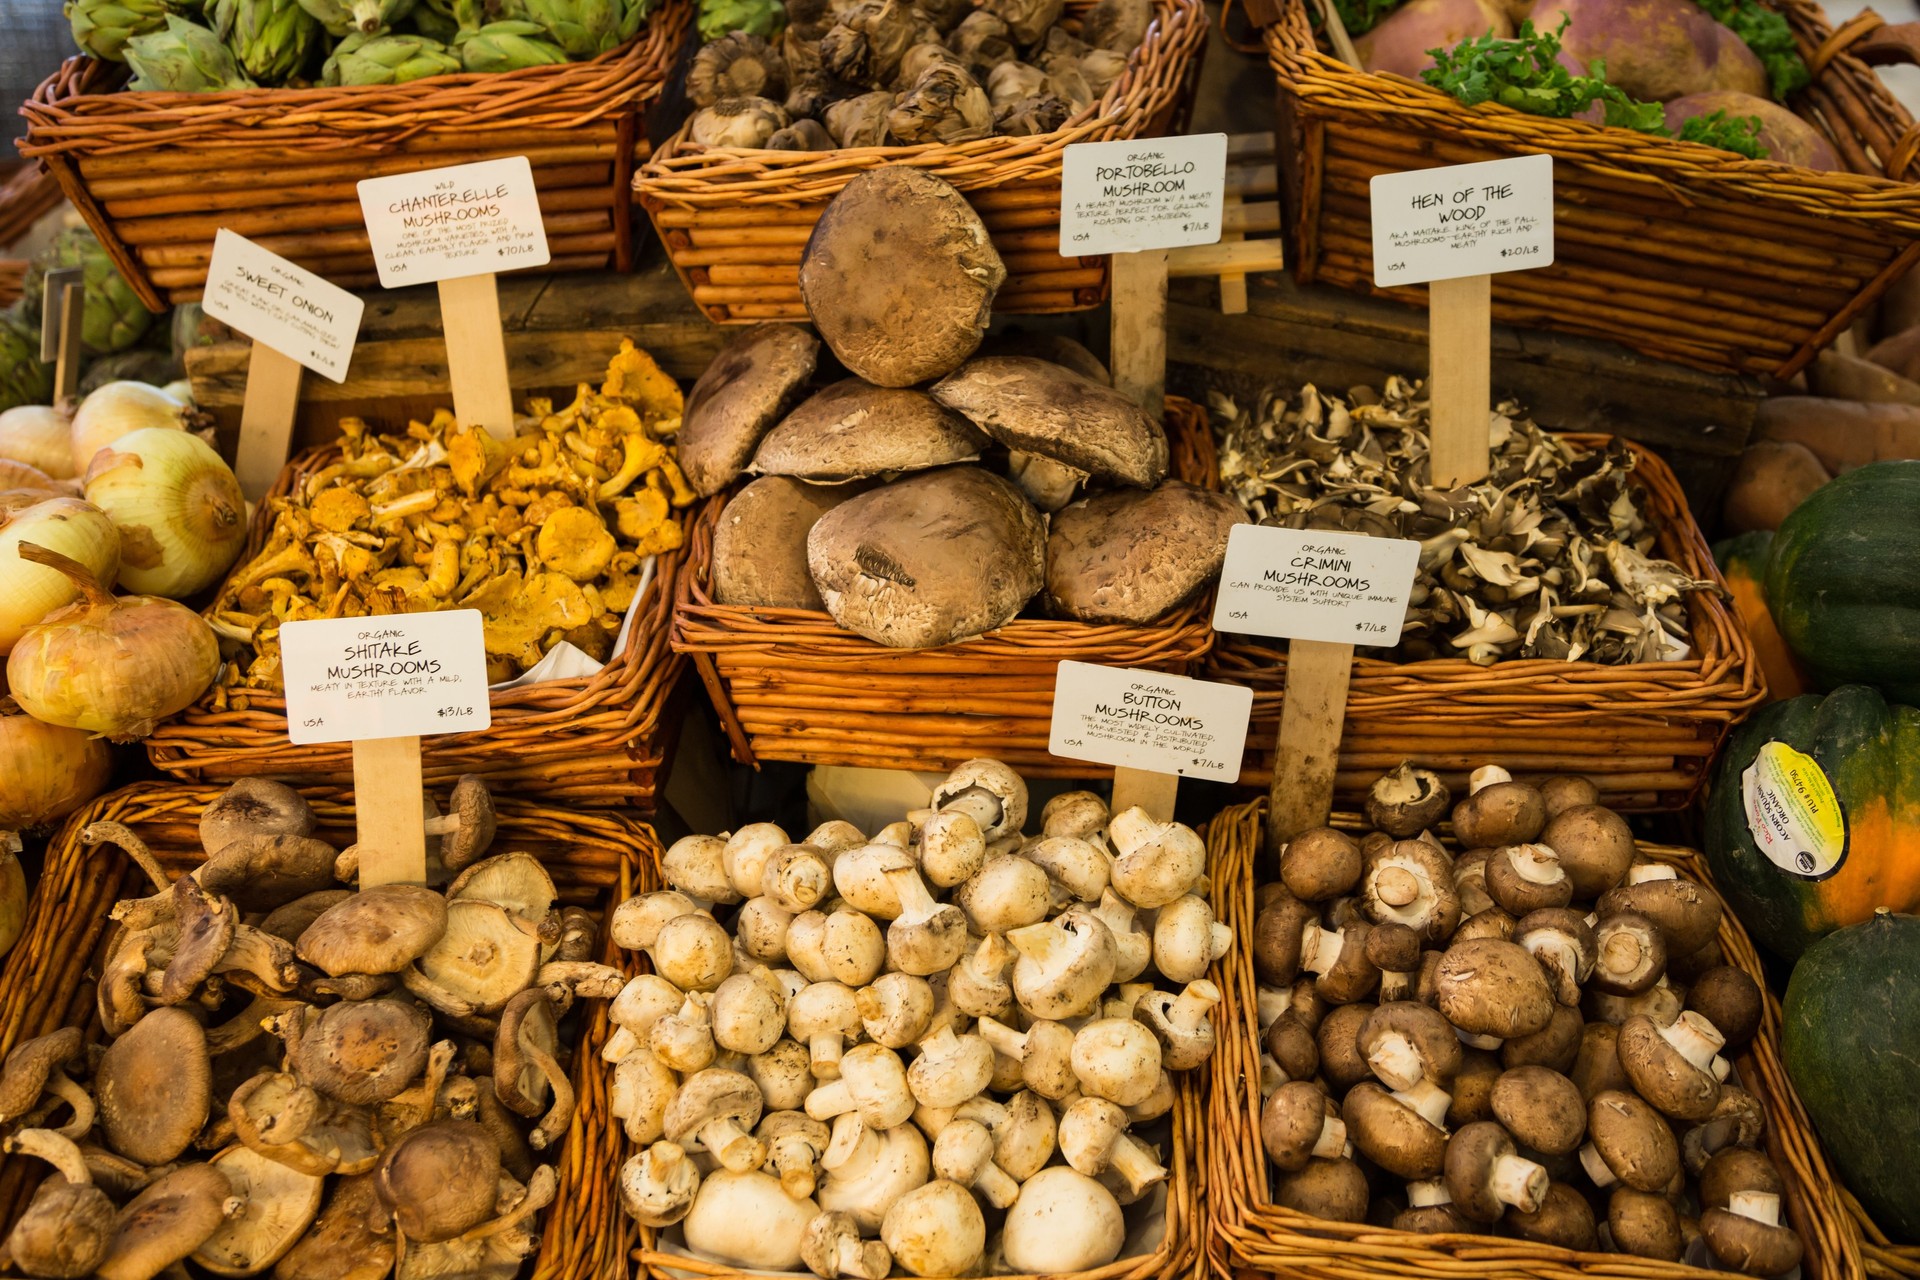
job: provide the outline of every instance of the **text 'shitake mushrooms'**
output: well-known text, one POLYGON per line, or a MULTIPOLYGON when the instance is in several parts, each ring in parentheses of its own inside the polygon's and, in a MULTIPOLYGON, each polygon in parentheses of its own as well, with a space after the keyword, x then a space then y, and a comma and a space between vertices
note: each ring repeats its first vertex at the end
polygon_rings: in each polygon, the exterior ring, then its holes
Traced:
POLYGON ((829 204, 813 228, 801 259, 798 282, 802 298, 821 337, 850 372, 880 387, 907 387, 946 375, 978 348, 1006 270, 978 214, 952 185, 922 170, 897 164, 870 169, 851 180, 829 204))
POLYGON ((1055 616, 1093 623, 1150 624, 1185 603, 1219 576, 1230 528, 1246 519, 1236 500, 1171 479, 1152 490, 1116 489, 1083 498, 1056 512, 1050 521, 1046 565, 1047 605, 1055 616))
POLYGON ((720 492, 745 470, 764 435, 795 400, 815 370, 820 342, 804 329, 793 325, 762 323, 734 337, 710 363, 687 396, 676 440, 679 464, 691 486, 704 497, 720 492))
POLYGON ((989 631, 1011 620, 1042 586, 1046 537, 1038 514, 1011 484, 977 467, 959 466, 924 472, 855 497, 819 517, 807 538, 809 569, 829 613, 840 626, 883 645, 906 649, 942 645, 989 631))
POLYGON ((751 468, 760 474, 787 476, 821 485, 833 485, 860 478, 915 471, 977 460, 990 442, 976 427, 923 392, 905 388, 877 387, 855 378, 839 381, 803 400, 762 438, 751 468))

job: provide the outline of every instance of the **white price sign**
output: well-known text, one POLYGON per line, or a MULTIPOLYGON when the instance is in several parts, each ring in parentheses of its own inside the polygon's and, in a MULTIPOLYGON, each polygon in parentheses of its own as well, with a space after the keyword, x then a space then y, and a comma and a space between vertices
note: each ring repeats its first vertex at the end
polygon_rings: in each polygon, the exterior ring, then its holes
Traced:
POLYGON ((1239 775, 1252 703, 1252 689, 1153 672, 1065 661, 1058 665, 1048 751, 1056 756, 1157 773, 1235 782, 1239 775))
POLYGON ((1070 145, 1064 153, 1059 254, 1068 257, 1163 249, 1216 243, 1220 240, 1225 187, 1227 136, 1223 133, 1070 145))
POLYGON ((333 381, 345 381, 365 305, 359 297, 223 227, 217 231, 203 298, 205 314, 333 381))
POLYGON ((1377 175, 1370 182, 1374 284, 1383 288, 1550 266, 1554 259, 1552 156, 1542 154, 1486 162, 1377 175))
POLYGON ((481 612, 470 609, 430 613, 288 622, 279 631, 289 738, 296 745, 431 735, 489 729, 491 722, 481 612))
POLYGON ((525 156, 517 156, 363 180, 356 185, 382 287, 390 288, 541 266, 551 261, 530 164, 525 156))
POLYGON ((1217 631, 1332 643, 1389 646, 1399 642, 1419 555, 1418 541, 1237 524, 1230 533, 1212 624, 1217 631))

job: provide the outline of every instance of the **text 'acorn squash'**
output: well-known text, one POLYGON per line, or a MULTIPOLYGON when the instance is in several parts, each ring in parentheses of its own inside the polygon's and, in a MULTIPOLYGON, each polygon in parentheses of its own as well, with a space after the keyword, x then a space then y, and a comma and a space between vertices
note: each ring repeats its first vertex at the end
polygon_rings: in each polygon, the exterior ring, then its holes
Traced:
POLYGON ((1920 910, 1920 709, 1890 704, 1874 689, 1849 685, 1825 696, 1809 695, 1765 706, 1734 732, 1717 768, 1706 817, 1706 850, 1719 888, 1757 941, 1783 958, 1795 959, 1816 939, 1840 927, 1866 920, 1880 907, 1906 912, 1920 910))
POLYGON ((1770 531, 1751 531, 1714 544, 1711 552, 1728 585, 1732 601, 1750 637, 1772 702, 1796 697, 1810 691, 1806 674, 1780 634, 1769 611, 1764 592, 1764 577, 1774 534, 1770 531))

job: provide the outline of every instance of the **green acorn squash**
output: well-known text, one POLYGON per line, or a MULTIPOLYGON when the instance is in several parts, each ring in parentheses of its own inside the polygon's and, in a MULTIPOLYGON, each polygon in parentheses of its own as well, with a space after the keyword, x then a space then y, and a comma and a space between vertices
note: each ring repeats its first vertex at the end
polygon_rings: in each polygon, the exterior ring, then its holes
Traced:
POLYGON ((1763 583, 1774 534, 1770 531, 1751 531, 1714 544, 1711 552, 1726 582, 1736 610, 1746 628, 1762 670, 1771 702, 1800 696, 1810 689, 1805 671, 1780 634, 1767 607, 1763 583))
POLYGON ((1920 917, 1882 912, 1863 922, 1840 930, 1811 945, 1792 973, 1783 1004, 1782 1051, 1785 1068, 1842 1180, 1894 1242, 1920 1245, 1920 1069, 1920 917))
POLYGON ((1774 538, 1765 577, 1767 605, 1782 635, 1823 689, 1851 683, 1871 685, 1896 702, 1920 704, 1920 460, 1879 462, 1843 474, 1808 497, 1781 525, 1774 538))
POLYGON ((1757 942, 1786 959, 1796 959, 1813 941, 1841 927, 1867 920, 1877 908, 1920 912, 1920 710, 1888 703, 1876 690, 1856 685, 1767 705, 1734 732, 1717 768, 1706 814, 1706 850, 1718 887, 1757 942))

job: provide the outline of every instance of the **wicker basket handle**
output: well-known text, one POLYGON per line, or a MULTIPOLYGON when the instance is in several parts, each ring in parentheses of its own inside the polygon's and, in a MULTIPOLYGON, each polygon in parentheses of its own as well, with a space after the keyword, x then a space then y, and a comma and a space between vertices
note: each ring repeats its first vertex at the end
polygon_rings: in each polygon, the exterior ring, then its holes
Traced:
POLYGON ((1809 59, 1809 69, 1817 79, 1833 58, 1844 52, 1852 55, 1868 66, 1881 66, 1905 63, 1920 64, 1920 22, 1889 24, 1870 8, 1864 10, 1832 32, 1809 59))

